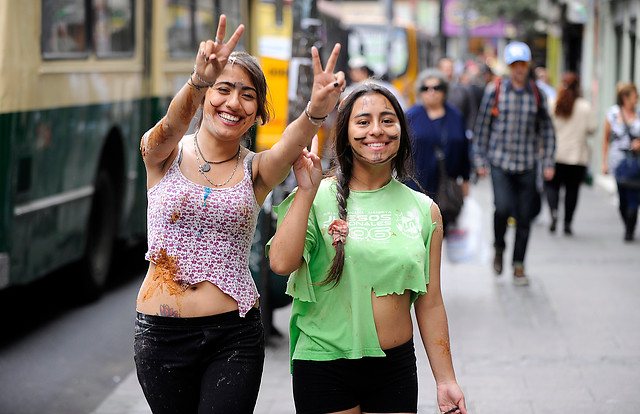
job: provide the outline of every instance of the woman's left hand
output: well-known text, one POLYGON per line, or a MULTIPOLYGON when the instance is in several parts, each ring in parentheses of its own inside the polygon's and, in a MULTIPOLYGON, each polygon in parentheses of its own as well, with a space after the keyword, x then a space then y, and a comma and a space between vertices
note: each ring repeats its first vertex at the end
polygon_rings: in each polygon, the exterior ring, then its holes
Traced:
POLYGON ((311 151, 304 148, 296 161, 293 165, 293 169, 298 185, 298 191, 311 191, 315 194, 322 178, 321 158, 317 155, 318 151, 318 136, 316 135, 312 140, 311 151))
POLYGON ((632 140, 630 146, 631 150, 632 150, 636 152, 640 152, 640 138, 637 138, 632 140))
POLYGON ((341 48, 341 44, 336 44, 327 62, 325 70, 322 68, 319 53, 316 47, 312 47, 312 59, 313 63, 314 79, 310 101, 309 114, 316 118, 321 118, 326 116, 333 110, 340 95, 346 86, 345 74, 341 71, 333 73, 341 48))
POLYGON ((468 414, 465 401, 464 396, 460 388, 456 382, 437 384, 437 396, 438 406, 441 413, 460 414, 468 414))

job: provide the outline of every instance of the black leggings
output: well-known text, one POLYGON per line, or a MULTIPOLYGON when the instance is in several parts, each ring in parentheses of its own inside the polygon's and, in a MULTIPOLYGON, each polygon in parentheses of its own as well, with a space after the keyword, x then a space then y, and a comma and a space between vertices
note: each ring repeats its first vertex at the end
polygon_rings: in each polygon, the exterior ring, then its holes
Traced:
POLYGON ((138 313, 135 326, 134 356, 138 379, 153 414, 172 413, 253 413, 260 385, 264 360, 264 333, 259 310, 254 308, 242 319, 236 311, 211 316, 192 318, 175 318, 147 315, 138 313))

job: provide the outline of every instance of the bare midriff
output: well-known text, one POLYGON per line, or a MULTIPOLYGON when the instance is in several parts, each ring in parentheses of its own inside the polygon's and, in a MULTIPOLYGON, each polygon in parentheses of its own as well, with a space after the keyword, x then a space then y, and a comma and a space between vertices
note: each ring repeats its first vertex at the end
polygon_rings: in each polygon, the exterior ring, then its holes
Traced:
POLYGON ((380 345, 383 350, 394 348, 407 342, 413 337, 413 325, 410 312, 411 302, 411 293, 407 291, 403 294, 393 294, 377 297, 372 291, 371 295, 373 314, 377 333, 380 345))
POLYGON ((175 272, 175 266, 171 261, 167 263, 151 263, 137 297, 137 310, 144 314, 177 317, 195 317, 215 315, 231 311, 238 310, 238 304, 233 298, 208 281, 201 282, 185 287, 179 284, 174 280, 175 272))

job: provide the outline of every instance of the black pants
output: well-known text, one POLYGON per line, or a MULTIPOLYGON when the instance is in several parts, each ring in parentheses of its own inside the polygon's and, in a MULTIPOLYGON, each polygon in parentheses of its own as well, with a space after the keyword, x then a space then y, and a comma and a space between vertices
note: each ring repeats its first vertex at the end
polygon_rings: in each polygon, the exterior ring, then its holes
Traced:
POLYGON ((521 173, 509 173, 492 165, 491 174, 493 186, 495 211, 494 216, 494 235, 495 239, 494 246, 496 251, 503 252, 506 246, 505 237, 508 225, 508 218, 515 213, 516 225, 516 231, 513 256, 513 264, 523 264, 525 259, 526 251, 530 233, 531 221, 534 216, 533 212, 537 197, 539 196, 536 184, 537 173, 535 169, 525 171, 521 173))
POLYGON ((564 208, 564 222, 565 226, 570 226, 572 222, 573 217, 577 204, 580 186, 586 174, 586 167, 579 165, 571 165, 555 163, 555 173, 553 179, 545 182, 545 191, 548 203, 552 214, 557 214, 559 205, 560 191, 561 187, 565 187, 564 208))
POLYGON ((253 413, 260 385, 264 360, 264 333, 259 310, 254 308, 242 319, 236 311, 206 317, 188 318, 175 318, 147 315, 138 313, 135 328, 134 357, 139 381, 153 414, 166 413, 222 413, 253 413))

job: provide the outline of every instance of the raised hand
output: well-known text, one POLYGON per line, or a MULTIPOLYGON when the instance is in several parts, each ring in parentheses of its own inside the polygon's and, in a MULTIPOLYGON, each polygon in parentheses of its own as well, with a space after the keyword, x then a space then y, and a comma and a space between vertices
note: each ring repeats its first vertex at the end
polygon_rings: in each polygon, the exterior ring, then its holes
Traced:
POLYGON ((219 23, 215 40, 209 40, 201 42, 197 54, 195 64, 195 69, 197 77, 197 81, 213 84, 223 69, 227 62, 230 55, 236 46, 244 30, 244 25, 239 25, 227 43, 224 42, 226 31, 226 17, 223 13, 219 19, 219 23))
POLYGON ((324 117, 332 111, 341 93, 344 89, 346 85, 345 74, 341 71, 334 73, 335 66, 340 52, 341 45, 336 43, 327 62, 325 69, 323 69, 318 50, 312 46, 312 56, 314 76, 314 81, 310 100, 309 113, 312 116, 318 118, 324 117))
POLYGON ((309 191, 316 192, 322 178, 321 158, 317 155, 318 151, 318 137, 316 134, 312 140, 311 149, 309 152, 305 147, 293 165, 293 169, 298 185, 299 191, 309 191))

